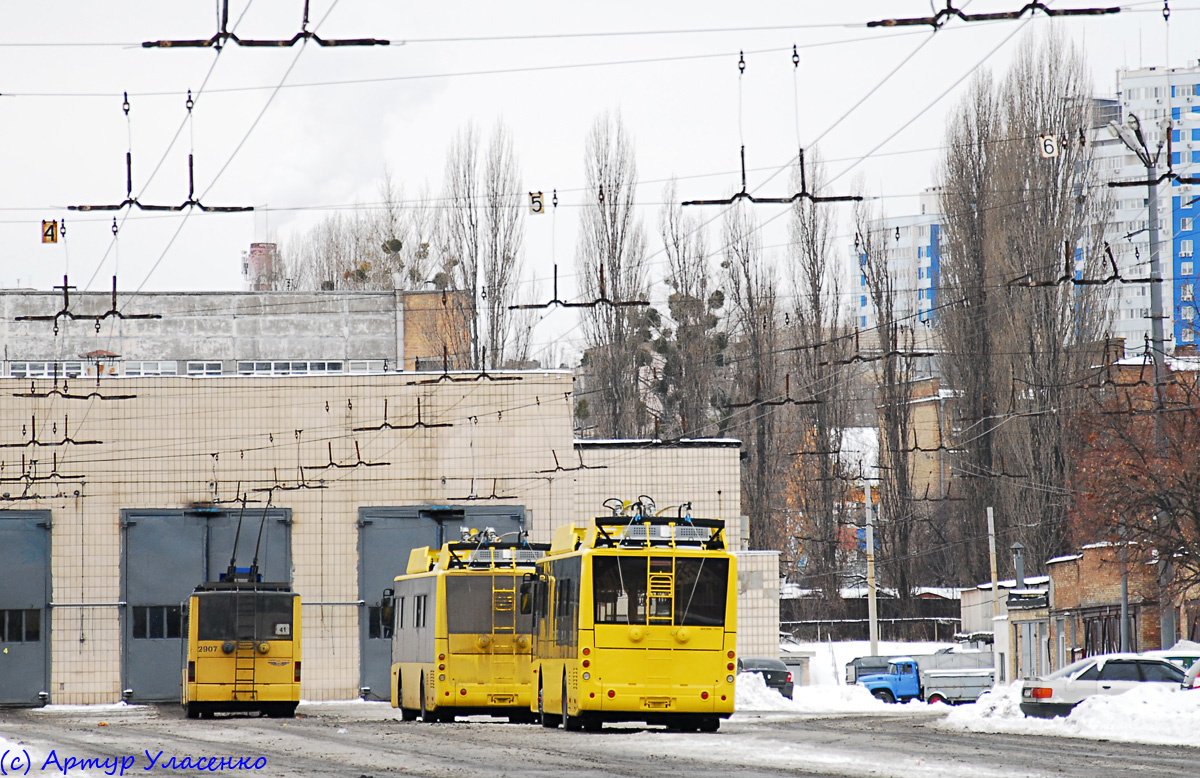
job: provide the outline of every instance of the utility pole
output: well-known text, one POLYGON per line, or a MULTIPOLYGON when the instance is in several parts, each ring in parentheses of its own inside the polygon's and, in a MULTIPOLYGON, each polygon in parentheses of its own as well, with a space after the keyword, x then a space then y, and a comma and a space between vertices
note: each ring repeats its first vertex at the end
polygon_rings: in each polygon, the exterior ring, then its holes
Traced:
POLYGON ((998 573, 996 549, 995 526, 992 505, 986 508, 989 545, 989 557, 992 598, 993 654, 994 668, 993 685, 999 685, 1004 677, 1002 667, 1003 658, 1006 652, 1001 652, 1001 631, 1003 631, 1005 640, 1003 645, 1007 645, 1007 633, 1006 617, 1002 618, 999 613, 999 600, 998 573))
MULTIPOLYGON (((1160 124, 1160 139, 1155 151, 1151 152, 1146 144, 1139 118, 1133 113, 1128 114, 1124 125, 1111 120, 1108 125, 1109 132, 1135 154, 1145 168, 1148 199, 1148 222, 1150 258, 1151 326, 1151 356, 1153 361, 1154 379, 1155 409, 1159 412, 1165 405, 1165 344, 1163 320, 1162 277, 1159 250, 1159 229, 1157 191, 1158 186, 1157 165, 1165 145, 1169 156, 1171 149, 1172 121, 1169 113, 1160 124)), ((1144 182, 1110 182, 1109 187, 1139 185, 1144 182)), ((1161 437, 1161 420, 1157 412, 1155 416, 1156 437, 1161 437)))
POLYGON ((878 633, 877 600, 874 560, 874 516, 871 485, 868 481, 865 485, 866 507, 866 524, 865 531, 867 566, 868 607, 870 650, 870 656, 878 656, 878 633))

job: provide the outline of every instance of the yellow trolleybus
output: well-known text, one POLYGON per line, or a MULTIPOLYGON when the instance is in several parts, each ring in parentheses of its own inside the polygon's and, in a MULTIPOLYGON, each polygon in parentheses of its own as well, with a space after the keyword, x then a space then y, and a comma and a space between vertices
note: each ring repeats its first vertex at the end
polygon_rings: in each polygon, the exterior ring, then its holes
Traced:
POLYGON ((643 721, 684 730, 715 731, 734 709, 737 574, 735 557, 726 549, 723 520, 691 518, 689 506, 680 506, 673 517, 656 516, 649 497, 632 504, 611 500, 604 504, 614 512, 589 524, 559 527, 549 552, 522 588, 522 607, 531 610, 534 618, 533 682, 537 691, 532 707, 545 727, 555 727, 561 722, 566 729, 599 729, 605 721, 643 721))
POLYGON ((300 698, 301 664, 301 608, 299 595, 291 590, 290 584, 257 581, 256 567, 247 572, 222 577, 223 581, 200 584, 186 602, 183 622, 186 629, 181 701, 189 718, 210 717, 217 712, 259 711, 273 717, 293 717, 300 698))
POLYGON ((400 709, 403 720, 452 721, 459 715, 507 716, 514 721, 531 721, 531 615, 521 615, 517 601, 518 587, 549 545, 501 541, 490 528, 477 533, 465 532, 462 541, 447 543, 439 550, 424 547, 412 550, 406 574, 395 578, 394 589, 383 593, 384 616, 392 622, 391 704, 400 709))

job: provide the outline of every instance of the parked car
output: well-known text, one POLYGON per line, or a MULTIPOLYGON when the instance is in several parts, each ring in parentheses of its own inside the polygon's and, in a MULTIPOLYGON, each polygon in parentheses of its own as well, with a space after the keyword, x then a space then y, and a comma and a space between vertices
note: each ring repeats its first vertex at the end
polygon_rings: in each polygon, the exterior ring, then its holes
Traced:
POLYGON ((1020 708, 1025 715, 1046 718, 1068 715, 1073 708, 1088 697, 1096 695, 1116 695, 1134 688, 1141 683, 1152 682, 1183 684, 1184 672, 1167 660, 1134 654, 1105 654, 1085 658, 1038 679, 1023 681, 1020 708))
POLYGON ((793 677, 791 672, 782 660, 766 657, 744 657, 737 660, 737 669, 739 673, 756 673, 761 675, 768 687, 777 691, 784 697, 789 699, 793 698, 793 677))
POLYGON ((1197 661, 1190 667, 1185 676, 1183 684, 1183 689, 1196 690, 1200 690, 1200 661, 1197 661))

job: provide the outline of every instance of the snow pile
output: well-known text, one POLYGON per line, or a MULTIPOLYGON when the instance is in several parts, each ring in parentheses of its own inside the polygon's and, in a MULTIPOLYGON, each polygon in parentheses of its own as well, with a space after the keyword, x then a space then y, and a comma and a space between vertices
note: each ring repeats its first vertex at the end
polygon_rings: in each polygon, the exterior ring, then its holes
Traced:
MULTIPOLYGON (((759 711, 775 711, 805 713, 891 713, 913 707, 908 705, 895 705, 884 703, 873 697, 864 686, 795 686, 793 699, 787 699, 777 691, 768 687, 760 673, 742 673, 737 676, 735 691, 735 710, 740 712, 759 711)), ((925 709, 923 705, 919 703, 915 707, 925 709)))
POLYGON ((1053 719, 1025 718, 1019 708, 1021 687, 1019 682, 984 694, 976 704, 953 708, 938 726, 962 731, 1059 736, 1165 745, 1200 746, 1200 692, 1184 691, 1170 684, 1150 683, 1142 684, 1123 694, 1113 696, 1097 695, 1084 700, 1068 717, 1053 719))

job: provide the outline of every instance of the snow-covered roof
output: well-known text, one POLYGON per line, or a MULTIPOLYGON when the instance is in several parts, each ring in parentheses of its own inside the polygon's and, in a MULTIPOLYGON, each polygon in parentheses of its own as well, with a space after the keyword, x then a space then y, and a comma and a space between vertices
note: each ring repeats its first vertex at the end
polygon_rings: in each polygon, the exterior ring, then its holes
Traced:
POLYGON ((1076 554, 1074 555, 1069 555, 1057 557, 1047 560, 1046 565, 1064 562, 1077 560, 1082 558, 1082 554, 1076 554))
MULTIPOLYGON (((1027 589, 1032 586, 1036 587, 1043 584, 1049 585, 1049 575, 1041 575, 1039 576, 1025 576, 1024 583, 1027 589)), ((1002 589, 1012 589, 1016 587, 1016 583, 1015 579, 1005 579, 998 581, 998 587, 1002 589)), ((976 588, 982 590, 991 590, 992 586, 990 581, 978 585, 976 588)))

